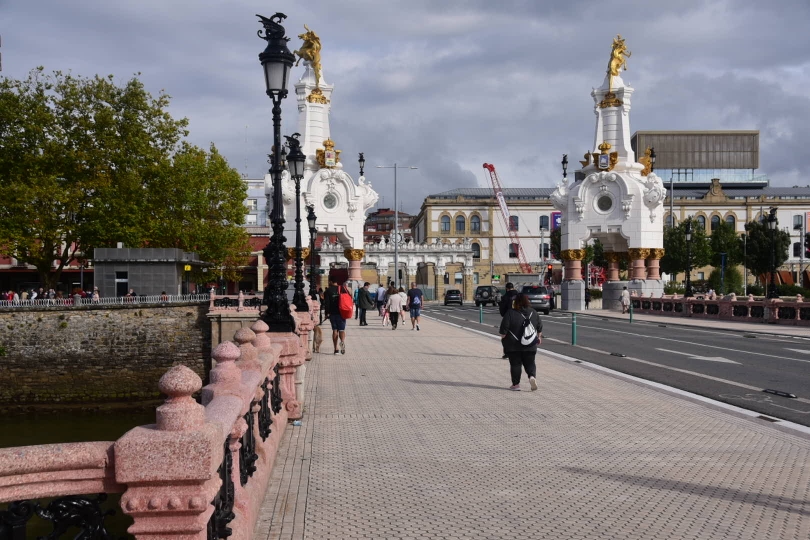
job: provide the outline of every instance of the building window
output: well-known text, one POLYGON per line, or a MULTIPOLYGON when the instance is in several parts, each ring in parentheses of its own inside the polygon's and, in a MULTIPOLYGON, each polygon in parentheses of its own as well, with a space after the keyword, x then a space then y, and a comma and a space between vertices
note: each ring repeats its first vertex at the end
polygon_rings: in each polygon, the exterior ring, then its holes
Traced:
POLYGON ((793 229, 796 230, 802 230, 803 228, 803 216, 801 215, 794 215, 793 218, 793 229))
POLYGON ((466 221, 464 217, 465 216, 457 216, 455 220, 455 229, 457 233, 464 233, 466 229, 466 221))
POLYGON ((732 229, 736 231, 736 220, 734 216, 732 215, 728 215, 725 220, 727 224, 729 224, 732 228, 732 229))
POLYGON ((667 215, 666 220, 666 226, 669 227, 673 227, 673 224, 672 215, 667 215))
POLYGON ((706 227, 706 218, 703 216, 697 216, 696 219, 697 224, 698 228, 699 228, 705 231, 706 227))
POLYGON ((247 199, 246 201, 246 205, 249 211, 256 211, 257 209, 257 199, 247 199))
POLYGON ((793 245, 793 257, 797 258, 801 257, 801 243, 796 241, 793 245))
POLYGON ((472 244, 473 258, 476 259, 480 259, 481 257, 481 251, 480 246, 477 242, 472 244))
POLYGON ((478 272, 474 272, 473 275, 473 283, 474 285, 478 285, 480 281, 479 273, 478 272))
POLYGON ((720 217, 716 215, 715 215, 711 217, 711 231, 713 232, 719 227, 720 223, 720 217))
POLYGON ((541 254, 540 252, 541 259, 550 259, 550 244, 548 243, 543 243, 541 247, 541 254))
POLYGON ((509 230, 512 231, 518 231, 519 229, 519 217, 517 216, 510 216, 509 219, 509 230))
POLYGON ((454 277, 454 284, 459 285, 463 284, 463 276, 462 272, 455 272, 454 277))
POLYGON ((448 216, 442 216, 441 219, 441 232, 445 233, 449 233, 450 231, 450 217, 448 216))
POLYGON ((257 215, 253 214, 247 214, 246 217, 246 225, 255 225, 257 222, 257 215))
POLYGON ((705 278, 705 273, 703 272, 697 272, 697 279, 700 280, 704 280, 705 278))
POLYGON ((475 215, 471 217, 470 224, 471 232, 475 233, 479 233, 481 229, 481 220, 479 216, 475 215))
POLYGON ((540 216, 539 226, 541 230, 542 229, 549 230, 549 216, 543 215, 544 216, 540 216))
POLYGON ((518 256, 518 244, 514 243, 510 243, 509 246, 509 258, 517 258, 518 256))

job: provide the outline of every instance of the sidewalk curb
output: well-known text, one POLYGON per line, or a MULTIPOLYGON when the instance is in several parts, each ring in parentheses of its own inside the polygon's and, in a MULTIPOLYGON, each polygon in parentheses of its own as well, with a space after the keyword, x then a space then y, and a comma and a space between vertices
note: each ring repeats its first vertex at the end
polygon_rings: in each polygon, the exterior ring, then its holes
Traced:
MULTIPOLYGON (((799 424, 782 419, 774 418, 775 422, 767 419, 771 417, 761 413, 719 401, 660 383, 648 380, 558 353, 542 349, 543 355, 572 364, 578 364, 585 368, 600 372, 605 375, 655 389, 671 396, 686 400, 728 413, 736 417, 752 421, 760 425, 769 426, 779 431, 804 438, 810 439, 810 427, 799 424)), ((421 315, 425 318, 470 332, 494 339, 498 339, 497 335, 492 334, 428 316, 421 315)))

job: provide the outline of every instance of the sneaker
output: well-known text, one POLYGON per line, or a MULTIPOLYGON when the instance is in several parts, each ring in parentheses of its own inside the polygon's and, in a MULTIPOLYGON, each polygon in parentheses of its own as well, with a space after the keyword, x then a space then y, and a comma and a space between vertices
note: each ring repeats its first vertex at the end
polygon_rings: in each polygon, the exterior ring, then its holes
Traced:
POLYGON ((535 377, 530 377, 529 380, 531 386, 531 390, 535 392, 538 388, 537 382, 535 377))
POLYGON ((334 351, 334 355, 336 355, 340 353, 338 352, 340 351, 336 350, 334 351))
POLYGON ((345 342, 341 341, 340 344, 340 352, 345 355, 345 342))
POLYGON ((509 390, 514 391, 521 391, 521 389, 519 385, 514 385, 509 387, 509 390))
POLYGON ((420 329, 418 323, 416 326, 416 330, 419 331, 420 329))

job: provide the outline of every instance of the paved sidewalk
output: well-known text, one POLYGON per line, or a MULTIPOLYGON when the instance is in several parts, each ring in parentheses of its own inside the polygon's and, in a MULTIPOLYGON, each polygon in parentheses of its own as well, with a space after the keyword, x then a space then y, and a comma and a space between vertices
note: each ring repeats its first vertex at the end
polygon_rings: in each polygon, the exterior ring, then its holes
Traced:
POLYGON ((331 355, 331 342, 308 365, 303 425, 286 430, 255 539, 538 538, 569 539, 807 539, 810 534, 810 439, 779 430, 764 421, 742 417, 572 363, 538 356, 539 391, 531 393, 524 378, 522 392, 509 392, 508 365, 496 340, 433 321, 425 321, 421 332, 412 332, 408 325, 394 332, 371 317, 369 327, 348 326, 347 355, 331 355))

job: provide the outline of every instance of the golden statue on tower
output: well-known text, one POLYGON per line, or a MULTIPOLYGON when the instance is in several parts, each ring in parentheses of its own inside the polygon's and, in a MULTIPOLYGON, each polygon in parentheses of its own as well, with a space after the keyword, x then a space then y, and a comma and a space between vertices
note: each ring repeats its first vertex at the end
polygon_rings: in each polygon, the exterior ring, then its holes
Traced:
POLYGON ((627 68, 626 58, 631 56, 632 53, 628 50, 624 40, 619 33, 613 41, 611 55, 608 66, 609 84, 609 91, 613 88, 612 81, 614 76, 619 76, 622 69, 626 70, 627 68))
POLYGON ((316 88, 319 89, 319 85, 321 73, 321 68, 320 55, 321 45, 320 38, 304 24, 306 32, 297 36, 305 42, 299 50, 294 51, 293 54, 298 56, 299 58, 295 65, 297 66, 302 59, 310 64, 315 72, 316 82, 316 88))

